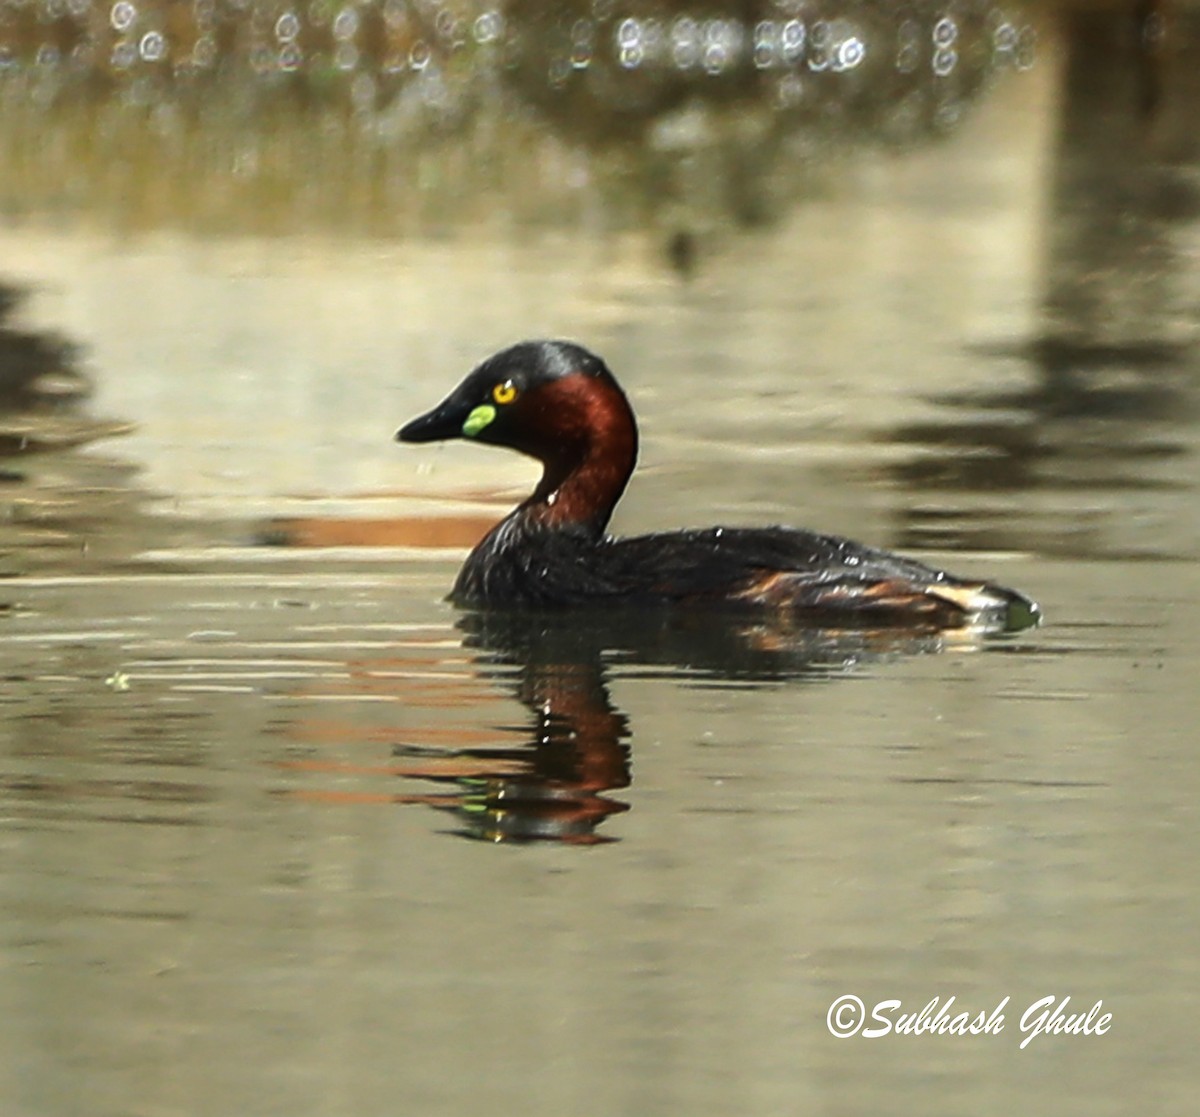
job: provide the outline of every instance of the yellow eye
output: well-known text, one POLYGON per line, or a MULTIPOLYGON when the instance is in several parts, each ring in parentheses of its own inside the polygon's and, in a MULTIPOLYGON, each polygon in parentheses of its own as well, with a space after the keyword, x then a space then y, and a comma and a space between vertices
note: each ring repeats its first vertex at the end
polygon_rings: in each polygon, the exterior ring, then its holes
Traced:
POLYGON ((518 389, 511 380, 509 380, 495 385, 492 391, 492 397, 496 403, 502 405, 510 403, 518 396, 518 389))

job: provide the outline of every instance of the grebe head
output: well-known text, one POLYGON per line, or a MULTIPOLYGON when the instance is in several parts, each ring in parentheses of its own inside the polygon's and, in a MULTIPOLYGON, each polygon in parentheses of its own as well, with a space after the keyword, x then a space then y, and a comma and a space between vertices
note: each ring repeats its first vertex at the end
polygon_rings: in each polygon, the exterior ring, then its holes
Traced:
POLYGON ((570 519, 603 524, 624 488, 636 460, 637 434, 633 413, 621 389, 603 361, 589 350, 568 341, 526 341, 499 352, 481 364, 436 408, 404 425, 396 434, 397 441, 419 443, 461 438, 512 448, 540 460, 546 468, 541 482, 528 504, 542 503, 555 508, 554 519, 570 519))
POLYGON ((593 410, 598 424, 603 422, 603 412, 613 406, 615 397, 629 409, 620 390, 602 359, 580 346, 564 341, 527 341, 505 349, 482 363, 435 409, 407 423, 396 435, 398 441, 420 443, 464 437, 477 441, 514 448, 540 458, 539 447, 572 435, 593 410))

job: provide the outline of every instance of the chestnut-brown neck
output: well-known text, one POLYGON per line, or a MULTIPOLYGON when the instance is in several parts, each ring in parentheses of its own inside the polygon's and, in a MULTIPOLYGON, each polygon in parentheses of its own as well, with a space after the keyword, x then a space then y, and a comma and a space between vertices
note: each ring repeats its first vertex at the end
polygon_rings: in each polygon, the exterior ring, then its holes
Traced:
POLYGON ((637 455, 637 428, 629 404, 616 384, 607 379, 579 374, 563 377, 540 387, 530 401, 530 422, 533 432, 526 445, 519 447, 542 461, 545 471, 534 493, 521 505, 520 513, 546 526, 579 525, 602 533, 633 471, 637 455))

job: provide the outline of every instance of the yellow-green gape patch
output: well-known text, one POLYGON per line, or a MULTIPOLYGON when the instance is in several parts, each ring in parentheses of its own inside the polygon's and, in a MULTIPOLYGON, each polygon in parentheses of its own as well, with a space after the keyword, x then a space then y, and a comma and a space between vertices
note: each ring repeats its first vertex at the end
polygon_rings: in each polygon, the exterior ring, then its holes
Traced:
POLYGON ((485 404, 475 407, 469 414, 462 425, 462 433, 468 437, 474 437, 495 420, 497 413, 495 407, 489 404, 485 404))

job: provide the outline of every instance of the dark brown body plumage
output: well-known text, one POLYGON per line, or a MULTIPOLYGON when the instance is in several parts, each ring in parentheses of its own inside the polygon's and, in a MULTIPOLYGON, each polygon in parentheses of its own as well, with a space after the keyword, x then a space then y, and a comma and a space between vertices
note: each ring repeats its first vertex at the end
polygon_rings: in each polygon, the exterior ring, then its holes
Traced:
POLYGON ((551 608, 626 605, 785 611, 817 620, 936 627, 1022 628, 1039 621, 1038 606, 1022 594, 993 584, 963 579, 904 557, 838 537, 787 528, 720 528, 662 533, 622 539, 606 535, 606 524, 633 471, 637 452, 636 423, 625 396, 602 361, 584 349, 566 342, 528 342, 506 350, 481 365, 435 410, 402 428, 397 438, 415 442, 463 436, 517 449, 542 461, 545 473, 533 494, 485 536, 465 562, 450 597, 458 604, 473 607, 551 608))

